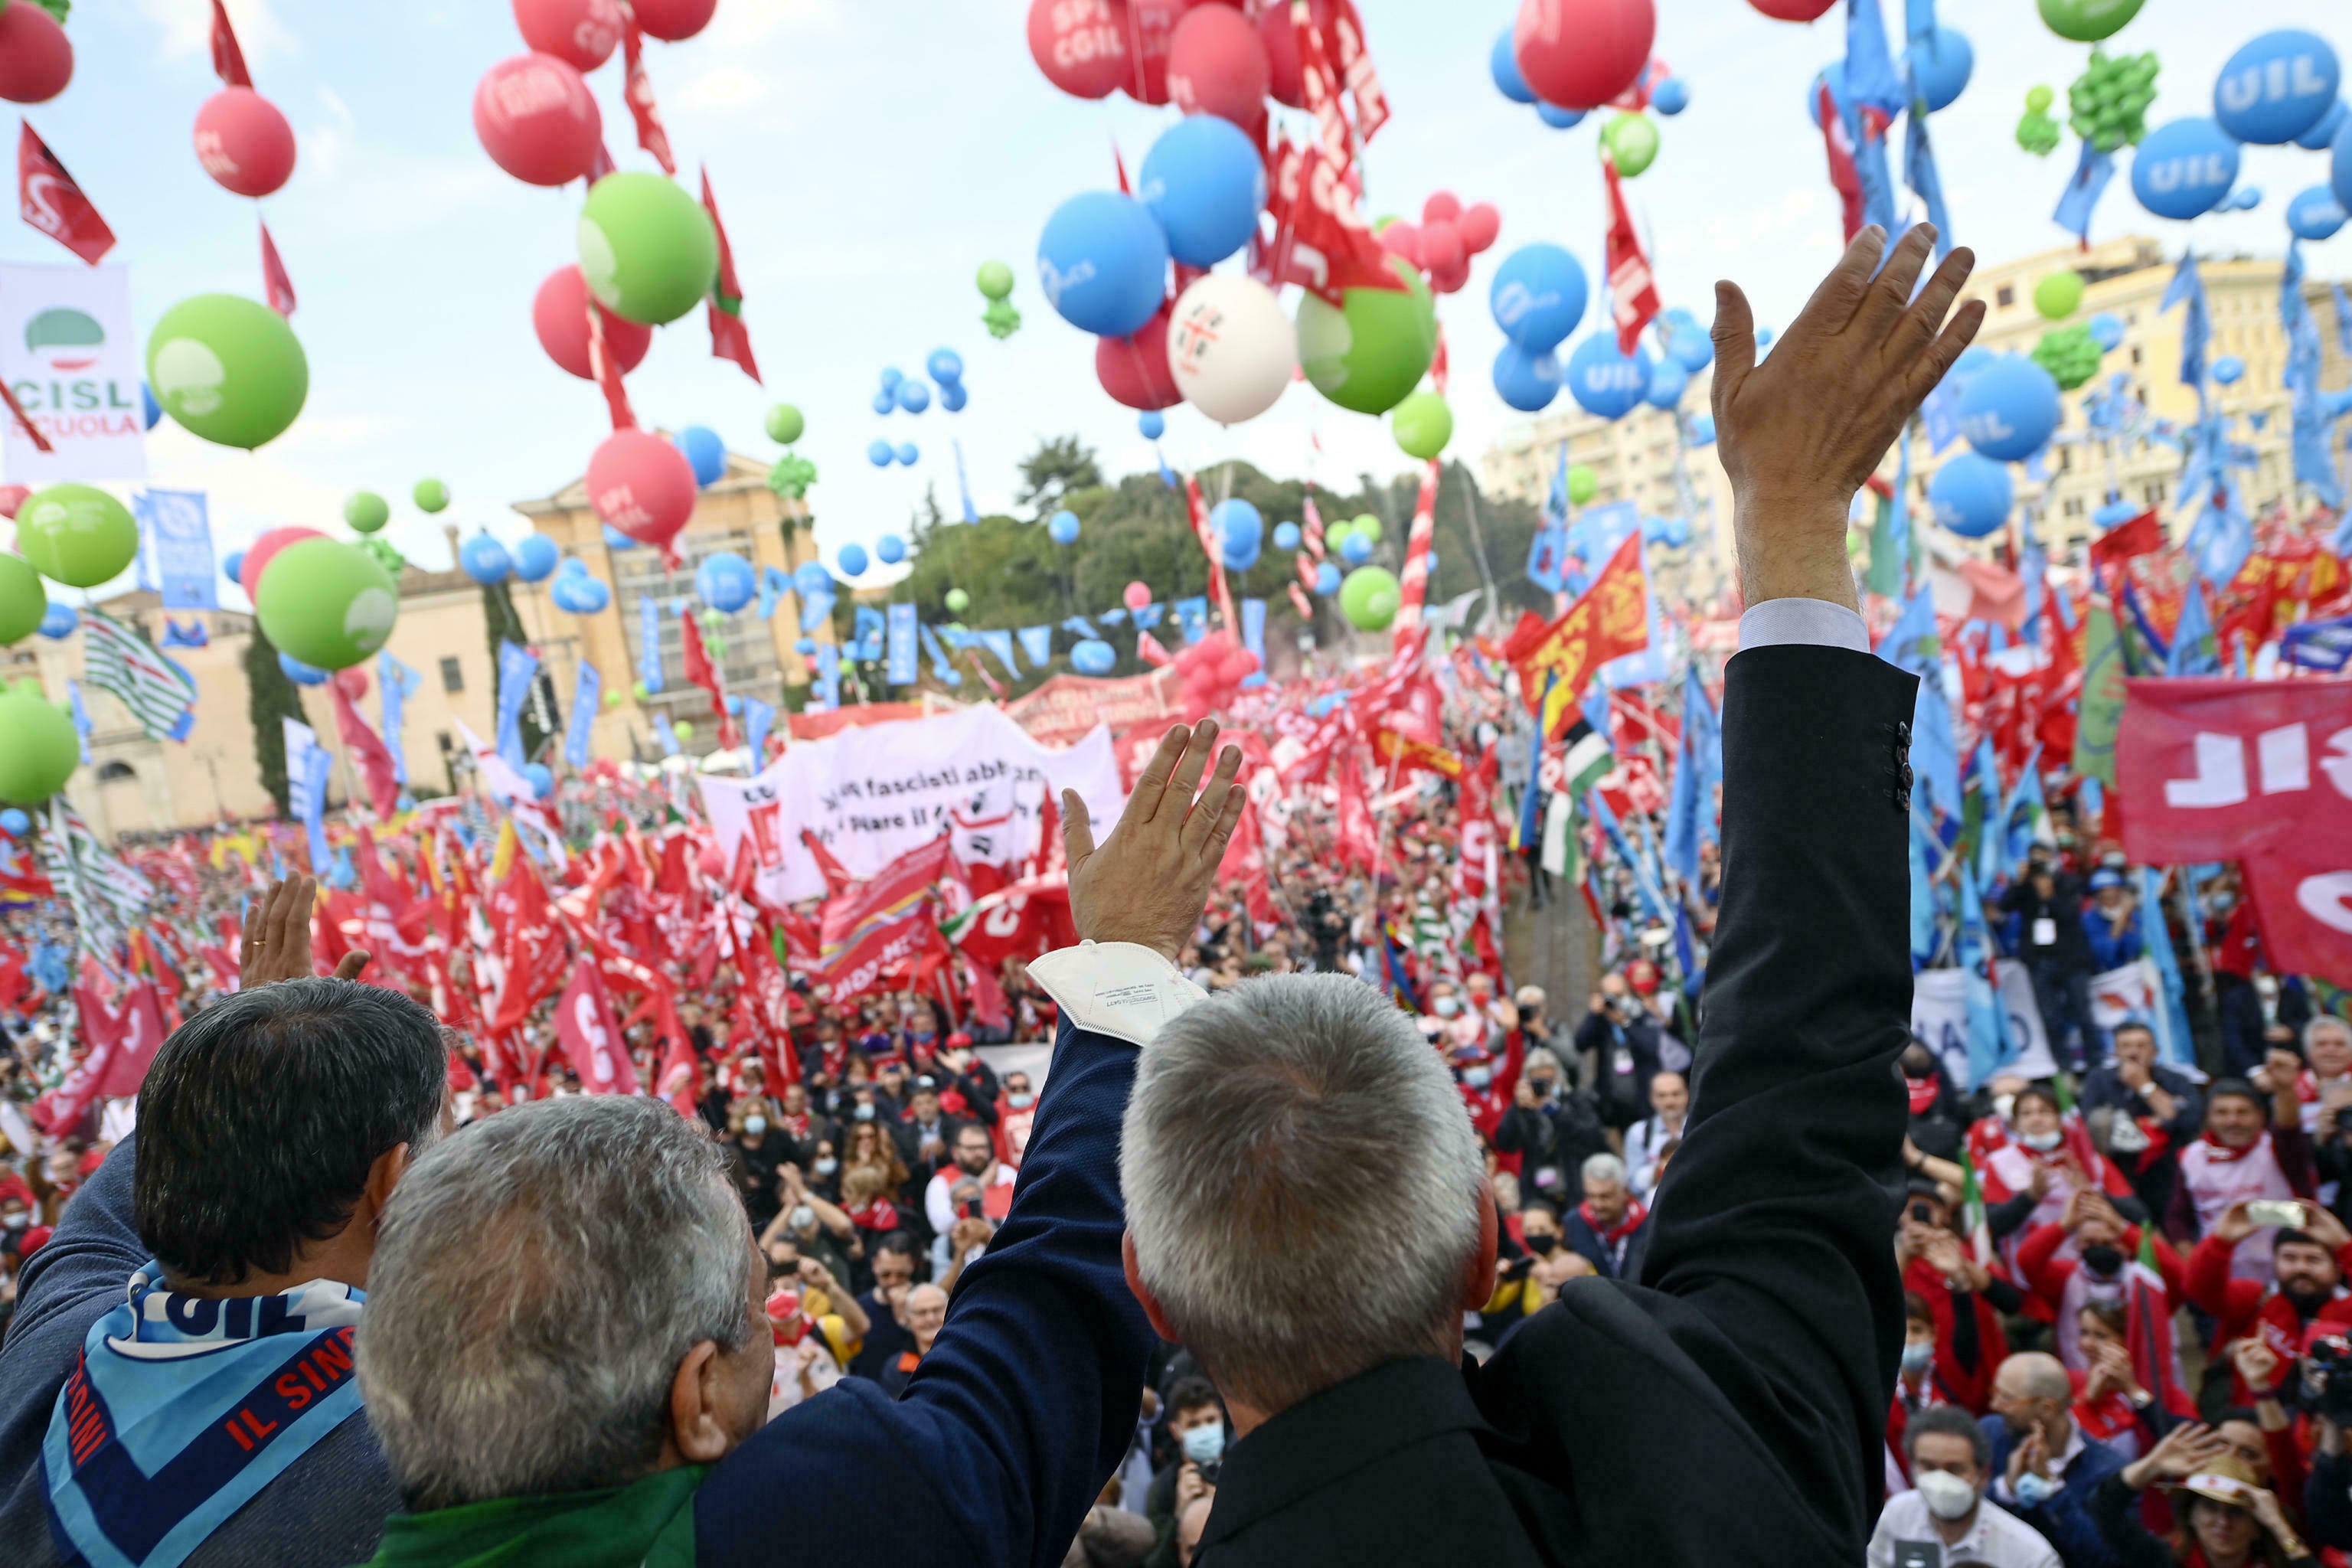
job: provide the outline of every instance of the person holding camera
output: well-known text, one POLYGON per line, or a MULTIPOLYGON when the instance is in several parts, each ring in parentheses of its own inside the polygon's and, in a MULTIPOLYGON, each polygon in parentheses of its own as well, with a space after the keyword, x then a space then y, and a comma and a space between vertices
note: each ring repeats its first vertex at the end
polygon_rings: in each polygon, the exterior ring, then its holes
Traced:
POLYGON ((1985 1498, 1991 1474, 1990 1444, 1970 1416, 1958 1406, 1944 1405, 1925 1409, 1904 1431, 1903 1452, 1916 1489, 1889 1498, 1868 1548, 1869 1568, 1939 1568, 1946 1563, 1990 1568, 2062 1568, 2059 1554, 2038 1531, 1985 1498))
POLYGON ((1654 1112, 1647 1090, 1664 1066, 1664 1037, 1660 1024, 1636 995, 1622 970, 1605 974, 1572 1038, 1579 1059, 1591 1059, 1592 1066, 1587 1075, 1599 1097, 1608 1126, 1626 1128, 1654 1112))
MULTIPOLYGON (((2190 1255, 2184 1276, 2184 1293, 2190 1304, 2215 1319, 2215 1346, 2258 1336, 2284 1359, 2299 1357, 2315 1327, 2352 1333, 2352 1299, 2343 1292, 2344 1249, 2352 1244, 2352 1235, 2332 1214, 2315 1203, 2252 1199, 2232 1203, 2190 1255), (2233 1272, 2232 1263, 2243 1240, 2264 1229, 2274 1229, 2269 1281, 2246 1279, 2233 1272)), ((2233 1389, 2232 1404, 2244 1404, 2242 1382, 2233 1389)))

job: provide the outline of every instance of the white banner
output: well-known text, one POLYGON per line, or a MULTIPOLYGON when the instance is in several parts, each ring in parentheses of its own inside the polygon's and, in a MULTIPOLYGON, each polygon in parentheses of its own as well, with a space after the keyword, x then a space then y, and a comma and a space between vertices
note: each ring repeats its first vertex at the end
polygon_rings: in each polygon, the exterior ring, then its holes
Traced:
MULTIPOLYGON (((1911 1016, 1911 1030, 1936 1051, 1955 1084, 1965 1093, 1978 1087, 1969 1069, 1969 1037, 1964 973, 1956 967, 1916 972, 1911 1016)), ((2056 1070, 2027 970, 2018 960, 1999 960, 1999 998, 2005 1011, 2011 1056, 1996 1070, 2033 1079, 2052 1077, 2056 1070)))
POLYGON ((2185 1072, 2200 1084, 2207 1077, 2195 1062, 2193 1042, 2176 1038, 2160 972, 2153 960, 2144 955, 2129 964, 2094 975, 2089 984, 2093 1017, 2101 1036, 2105 1058, 2111 1060, 2113 1031, 2127 1020, 2146 1023, 2155 1034, 2161 1063, 2185 1072))
POLYGON ((2021 961, 2003 958, 1997 961, 2000 1000, 2005 1010, 2011 1055, 2000 1070, 2033 1079, 2053 1077, 2057 1069, 2032 985, 2030 972, 2021 961))
POLYGON ((7 481, 35 488, 62 480, 142 479, 146 477, 142 351, 130 308, 128 268, 118 267, 0 265, 0 374, 54 450, 43 454, 13 419, 6 420, 5 459, 7 481))
POLYGON ((811 830, 854 879, 865 879, 955 827, 960 856, 1002 866, 1034 847, 1039 813, 1048 790, 1074 789, 1087 805, 1098 841, 1116 821, 1125 798, 1108 729, 1099 726, 1077 744, 1062 751, 1044 748, 997 707, 977 706, 944 716, 849 728, 824 741, 798 742, 751 781, 698 774, 704 803, 730 867, 747 835, 753 844, 761 900, 772 907, 823 896, 824 879, 800 834, 811 830))

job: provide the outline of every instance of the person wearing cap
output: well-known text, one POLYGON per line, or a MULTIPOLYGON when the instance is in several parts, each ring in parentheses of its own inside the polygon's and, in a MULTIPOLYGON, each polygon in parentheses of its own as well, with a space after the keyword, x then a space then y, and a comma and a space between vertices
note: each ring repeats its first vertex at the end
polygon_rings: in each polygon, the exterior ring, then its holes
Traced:
POLYGON ((2147 1456, 2103 1480, 2093 1491, 2090 1510, 2112 1562, 2123 1568, 2238 1568, 2315 1562, 2274 1494, 2260 1486, 2253 1471, 2218 1432, 2199 1423, 2177 1427, 2147 1456), (2171 1490, 2174 1514, 2185 1538, 2178 1548, 2148 1531, 2141 1519, 2140 1495, 2152 1483, 2171 1490))
POLYGON ((2084 917, 2084 930, 2095 970, 2103 973, 2136 962, 2145 951, 2136 900, 2129 884, 2119 871, 2103 868, 2094 872, 2087 884, 2094 902, 2084 917))
POLYGON ((1870 1542, 1867 1558, 1870 1568, 1893 1568, 1922 1560, 1998 1568, 2060 1568, 2061 1557, 2041 1533, 1985 1498, 1990 1455, 1986 1437, 1962 1408, 1946 1404, 1924 1409, 1906 1426, 1902 1437, 1904 1456, 1916 1489, 1889 1497, 1870 1542), (1932 1555, 1905 1549, 1929 1542, 1941 1548, 1932 1555))

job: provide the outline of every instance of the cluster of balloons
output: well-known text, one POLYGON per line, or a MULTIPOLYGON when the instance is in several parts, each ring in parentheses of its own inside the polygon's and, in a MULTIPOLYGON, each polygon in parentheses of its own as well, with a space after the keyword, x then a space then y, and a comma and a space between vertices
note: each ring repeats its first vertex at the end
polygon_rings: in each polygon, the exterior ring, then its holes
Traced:
POLYGON ((1505 258, 1490 282, 1489 308, 1507 342, 1495 363, 1493 377, 1496 393, 1507 405, 1523 412, 1537 412, 1549 405, 1559 390, 1561 374, 1554 352, 1582 319, 1590 289, 1581 265, 1564 247, 1546 242, 1524 246, 1505 258))
POLYGON ((913 443, 903 443, 895 447, 887 440, 878 438, 869 444, 867 450, 869 460, 876 468, 886 468, 896 462, 907 467, 915 466, 920 459, 919 447, 913 443))
POLYGON ((1650 52, 1656 27, 1654 0, 1522 0, 1513 26, 1498 37, 1490 58, 1490 73, 1498 89, 1515 101, 1536 106, 1547 123, 1563 129, 1572 127, 1588 112, 1633 95, 1624 106, 1634 109, 1660 98, 1659 89, 1670 85, 1660 111, 1675 114, 1688 104, 1687 89, 1659 68, 1654 73, 1650 52))
POLYGON ((977 286, 988 303, 982 319, 992 337, 1002 342, 1017 331, 1022 322, 1020 311, 1009 302, 1015 280, 1012 267, 1001 261, 992 260, 982 263, 976 276, 977 286))
POLYGON ((1262 668, 1257 655, 1242 646, 1229 631, 1221 628, 1183 647, 1174 657, 1182 703, 1189 714, 1221 711, 1228 708, 1246 680, 1262 668))
POLYGON ((1325 541, 1327 549, 1338 554, 1349 567, 1360 566, 1368 562, 1383 534, 1383 526, 1378 515, 1367 512, 1327 530, 1325 541))
POLYGON ((2026 111, 2018 123, 2014 134, 2018 146, 2037 156, 2046 156, 2056 149, 2061 139, 2061 126, 2047 112, 2055 98, 2047 85, 2037 85, 2029 89, 2025 96, 2026 111))
MULTIPOLYGON (((2222 66, 2213 91, 2213 116, 2175 120, 2145 137, 2135 154, 2131 177, 2135 195, 2148 211, 2159 216, 2185 221, 2219 207, 2243 210, 2260 200, 2259 191, 2232 191, 2240 170, 2242 144, 2295 145, 2315 152, 2332 145, 2331 186, 2339 205, 2352 207, 2352 136, 2339 91, 2342 72, 2337 55, 2324 38, 2302 29, 2281 29, 2259 36, 2238 49, 2222 66)), ((2055 0, 2044 0, 2045 17, 2055 0)))
POLYGON ((1482 202, 1465 207, 1453 193, 1440 190, 1425 201, 1420 225, 1398 218, 1382 219, 1375 227, 1382 248, 1423 269, 1433 291, 1440 295, 1458 292, 1468 281, 1471 258, 1491 247, 1499 235, 1500 215, 1492 204, 1482 202))
POLYGON ((550 590, 550 595, 556 607, 569 614, 590 615, 601 613, 612 603, 612 592, 604 583, 590 574, 586 565, 576 557, 567 557, 561 563, 550 590))
POLYGON ((1210 529, 1218 542, 1219 557, 1227 571, 1247 572, 1258 562, 1265 540, 1265 529, 1263 516, 1252 503, 1239 499, 1230 499, 1219 503, 1209 514, 1210 529))
POLYGON ((2100 153, 2112 153, 2126 144, 2137 146, 2146 135, 2146 111, 2153 103, 2159 64, 2152 50, 2135 56, 2110 57, 2095 47, 2084 73, 2069 89, 2070 125, 2079 138, 2100 153))
POLYGON ((213 293, 193 296, 168 310, 150 334, 146 353, 149 388, 163 412, 199 438, 250 451, 268 443, 292 425, 307 399, 309 374, 306 356, 285 317, 268 306, 238 296, 213 293))

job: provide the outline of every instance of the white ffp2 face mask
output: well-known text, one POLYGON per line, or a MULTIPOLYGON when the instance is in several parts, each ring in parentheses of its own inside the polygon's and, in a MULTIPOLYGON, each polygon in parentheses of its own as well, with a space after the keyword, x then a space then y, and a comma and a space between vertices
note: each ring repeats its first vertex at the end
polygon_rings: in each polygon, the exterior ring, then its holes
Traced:
POLYGON ((1973 1485, 1946 1471, 1921 1470, 1916 1478, 1916 1487, 1931 1513, 1940 1520, 1955 1520, 1964 1517, 1976 1503, 1978 1493, 1973 1485))

